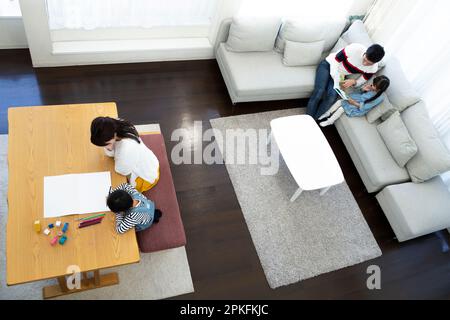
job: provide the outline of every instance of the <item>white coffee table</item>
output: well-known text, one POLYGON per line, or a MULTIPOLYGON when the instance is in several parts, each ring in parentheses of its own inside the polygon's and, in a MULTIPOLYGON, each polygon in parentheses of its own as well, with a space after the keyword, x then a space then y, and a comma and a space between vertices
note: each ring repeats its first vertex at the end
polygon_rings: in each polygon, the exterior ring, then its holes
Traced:
POLYGON ((271 120, 271 136, 270 140, 275 141, 283 157, 286 164, 299 187, 291 199, 292 203, 300 196, 303 191, 320 190, 322 196, 333 186, 340 184, 344 182, 344 176, 337 160, 331 148, 321 130, 313 118, 307 115, 298 115, 271 120))

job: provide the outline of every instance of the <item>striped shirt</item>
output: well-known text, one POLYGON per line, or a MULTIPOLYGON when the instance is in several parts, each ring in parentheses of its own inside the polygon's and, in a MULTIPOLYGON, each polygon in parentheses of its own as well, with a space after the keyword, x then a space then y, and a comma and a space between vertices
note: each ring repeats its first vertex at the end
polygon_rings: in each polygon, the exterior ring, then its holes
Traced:
POLYGON ((138 201, 137 205, 123 212, 116 213, 116 231, 121 234, 122 234, 133 228, 137 226, 144 226, 153 223, 155 207, 154 202, 148 199, 142 194, 137 191, 134 187, 127 183, 123 183, 116 188, 111 190, 110 193, 111 193, 117 190, 122 190, 128 193, 133 199, 138 201))
POLYGON ((340 75, 348 76, 349 75, 360 75, 357 80, 356 87, 359 87, 372 78, 374 74, 378 71, 379 65, 378 63, 368 66, 363 65, 363 57, 367 50, 367 48, 361 44, 353 43, 336 53, 331 53, 326 59, 330 66, 330 74, 335 83, 335 87, 339 87, 340 75))

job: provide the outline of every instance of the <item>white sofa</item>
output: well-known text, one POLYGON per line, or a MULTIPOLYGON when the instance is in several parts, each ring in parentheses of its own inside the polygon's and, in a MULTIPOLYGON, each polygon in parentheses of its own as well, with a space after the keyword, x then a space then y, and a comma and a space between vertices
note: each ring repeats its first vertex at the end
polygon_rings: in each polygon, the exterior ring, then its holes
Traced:
MULTIPOLYGON (((438 143, 439 138, 427 114, 425 103, 410 88, 398 61, 391 59, 380 73, 389 76, 392 82, 387 94, 393 105, 399 110, 409 132, 416 141, 419 151, 405 167, 400 167, 394 159, 377 128, 381 120, 370 123, 366 117, 356 118, 342 117, 336 123, 336 127, 369 193, 378 193, 376 197, 400 242, 408 240, 450 227, 450 192, 436 172, 450 167, 450 153, 438 143), (430 177, 425 183, 413 183, 411 177, 417 182, 421 174, 430 177), (433 159, 435 150, 439 154, 438 159, 433 159), (415 172, 419 172, 419 177, 414 176, 415 172), (434 150, 431 144, 437 145, 434 150)), ((316 66, 304 67, 285 67, 282 62, 282 54, 275 51, 261 52, 229 52, 225 45, 232 20, 226 20, 222 23, 215 49, 217 60, 233 103, 249 101, 258 101, 308 98, 313 91, 316 66)), ((357 21, 339 39, 335 38, 336 45, 332 51, 337 51, 349 43, 356 42, 370 46, 372 42, 361 21, 357 21)))
MULTIPOLYGON (((263 52, 232 52, 227 49, 225 43, 227 41, 232 19, 226 19, 222 23, 219 29, 217 40, 215 46, 215 55, 220 69, 227 87, 230 97, 233 103, 257 101, 283 100, 290 99, 309 98, 313 92, 316 66, 292 67, 288 67, 283 64, 282 59, 283 54, 275 50, 263 52)), ((339 36, 345 25, 345 21, 331 21, 328 29, 335 29, 328 42, 333 44, 337 41, 339 36)), ((330 45, 323 56, 329 53, 330 45)))

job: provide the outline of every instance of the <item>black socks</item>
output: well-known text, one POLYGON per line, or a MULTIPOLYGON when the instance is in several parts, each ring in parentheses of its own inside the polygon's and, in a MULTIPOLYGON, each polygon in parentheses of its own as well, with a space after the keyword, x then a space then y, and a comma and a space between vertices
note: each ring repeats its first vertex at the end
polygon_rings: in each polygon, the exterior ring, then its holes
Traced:
POLYGON ((154 216, 154 223, 158 223, 160 218, 162 217, 162 213, 159 209, 155 209, 154 216))

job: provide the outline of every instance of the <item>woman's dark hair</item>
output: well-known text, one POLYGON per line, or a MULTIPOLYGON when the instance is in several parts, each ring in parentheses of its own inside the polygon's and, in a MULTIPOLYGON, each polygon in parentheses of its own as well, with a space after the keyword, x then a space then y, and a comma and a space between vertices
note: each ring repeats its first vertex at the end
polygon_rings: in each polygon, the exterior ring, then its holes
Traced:
POLYGON ((106 146, 106 142, 107 142, 114 138, 115 133, 119 139, 125 138, 129 138, 134 140, 140 144, 139 135, 136 129, 130 122, 120 119, 116 119, 108 117, 98 117, 92 121, 91 126, 91 141, 94 145, 99 146, 106 146))
POLYGON ((377 63, 383 59, 385 55, 385 51, 383 47, 381 45, 375 44, 374 44, 367 49, 366 54, 366 58, 373 63, 377 63))
POLYGON ((129 209, 133 206, 133 200, 129 193, 123 190, 117 190, 111 193, 110 193, 107 199, 107 205, 112 212, 116 213, 125 211, 129 209))
POLYGON ((373 83, 377 90, 377 94, 373 97, 365 101, 365 103, 371 102, 375 100, 379 97, 387 90, 390 85, 390 81, 388 77, 384 76, 379 76, 375 78, 374 77, 373 83))

